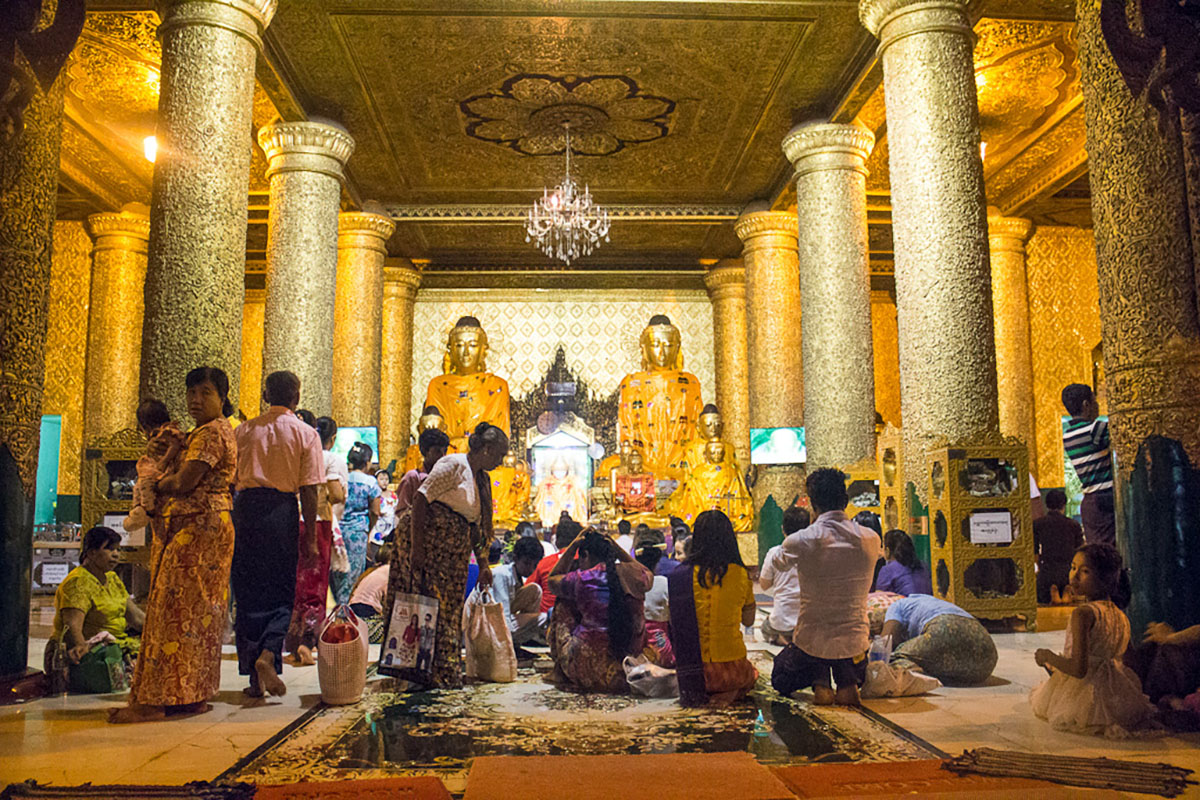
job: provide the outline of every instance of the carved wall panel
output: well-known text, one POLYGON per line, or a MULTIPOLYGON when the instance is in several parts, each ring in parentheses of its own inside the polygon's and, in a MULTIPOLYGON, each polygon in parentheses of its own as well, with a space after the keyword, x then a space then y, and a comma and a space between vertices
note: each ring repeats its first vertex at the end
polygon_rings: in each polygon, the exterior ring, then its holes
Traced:
POLYGON ((78 494, 80 490, 79 474, 82 452, 83 400, 91 269, 91 240, 80 221, 57 222, 54 228, 45 360, 43 414, 60 414, 62 418, 59 464, 58 494, 78 494))
POLYGON ((1067 227, 1037 227, 1027 245, 1027 272, 1033 375, 1035 435, 1037 447, 1037 463, 1030 465, 1040 484, 1050 487, 1059 486, 1063 483, 1063 455, 1061 443, 1061 389, 1070 383, 1092 384, 1092 352, 1101 339, 1096 260, 1092 230, 1067 227))
POLYGON ((681 332, 684 368, 699 377, 705 402, 715 401, 712 305, 705 291, 621 290, 568 290, 532 291, 420 289, 415 302, 413 336, 412 420, 418 419, 429 381, 441 373, 447 334, 461 315, 477 316, 488 336, 487 369, 508 381, 512 398, 522 398, 540 383, 554 359, 557 346, 564 347, 568 366, 600 399, 614 392, 623 376, 640 369, 641 359, 637 339, 652 315, 666 313, 681 332))

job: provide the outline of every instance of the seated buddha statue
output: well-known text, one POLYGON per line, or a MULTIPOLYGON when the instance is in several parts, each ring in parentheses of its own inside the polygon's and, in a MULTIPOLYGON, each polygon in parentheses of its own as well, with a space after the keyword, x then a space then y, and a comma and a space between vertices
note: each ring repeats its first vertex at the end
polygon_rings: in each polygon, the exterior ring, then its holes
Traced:
POLYGON ((525 518, 526 508, 530 499, 531 487, 529 472, 523 461, 514 454, 509 452, 504 458, 502 464, 489 472, 489 476, 492 482, 493 516, 494 525, 498 528, 512 529, 525 518))
POLYGON ((559 457, 551 465, 549 473, 543 478, 538 487, 535 502, 537 513, 544 527, 548 528, 557 523, 562 512, 566 512, 571 518, 582 524, 587 524, 589 512, 587 493, 566 459, 559 457))
MULTIPOLYGON (((417 435, 419 440, 420 434, 429 428, 446 431, 446 427, 444 419, 436 406, 427 405, 423 410, 422 414, 417 423, 417 435)), ((423 457, 420 452, 418 444, 412 443, 407 449, 404 461, 402 475, 413 469, 420 469, 423 464, 423 457)), ((451 453, 460 451, 451 446, 446 452, 451 453)))
POLYGON ((459 452, 466 452, 466 438, 480 422, 486 421, 498 427, 506 433, 510 434, 510 398, 508 385, 505 380, 487 371, 485 362, 488 345, 487 336, 476 317, 465 316, 460 318, 449 334, 443 362, 443 374, 432 379, 428 386, 425 404, 441 409, 452 447, 459 452))
POLYGON ((631 443, 627 439, 620 442, 618 451, 608 455, 598 462, 595 473, 597 483, 607 483, 611 489, 614 485, 612 482, 618 472, 623 470, 627 471, 629 466, 629 458, 633 448, 631 443))
POLYGON ((705 462, 704 452, 709 442, 717 440, 722 441, 725 445, 725 463, 732 469, 739 469, 733 446, 723 439, 723 419, 716 405, 710 403, 705 405, 700 414, 697 421, 695 438, 690 441, 685 445, 684 466, 686 470, 705 462))
POLYGON ((670 513, 681 518, 691 526, 702 511, 714 509, 723 511, 731 520, 735 532, 748 532, 753 531, 754 503, 740 472, 735 466, 731 468, 727 462, 727 448, 724 442, 714 439, 705 443, 702 462, 688 470, 681 484, 672 495, 668 504, 670 513))
POLYGON ((684 471, 684 444, 695 437, 696 420, 703 406, 700 384, 696 376, 683 370, 680 333, 665 315, 654 315, 641 335, 642 370, 624 377, 619 386, 618 434, 620 440, 628 439, 635 448, 641 449, 647 468, 659 479, 680 479, 684 471))
POLYGON ((631 514, 656 511, 656 480, 655 475, 645 469, 641 453, 635 449, 630 455, 628 466, 624 468, 618 468, 613 477, 613 504, 619 516, 626 517, 631 514))

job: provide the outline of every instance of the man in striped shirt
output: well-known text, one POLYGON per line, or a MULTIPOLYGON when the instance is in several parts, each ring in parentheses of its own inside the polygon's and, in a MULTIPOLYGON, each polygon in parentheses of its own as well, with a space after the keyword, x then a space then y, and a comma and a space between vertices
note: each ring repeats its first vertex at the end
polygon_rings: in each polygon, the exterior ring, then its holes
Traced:
POLYGON ((1081 506, 1081 514, 1085 537, 1088 543, 1103 543, 1115 544, 1115 521, 1112 466, 1109 433, 1107 421, 1098 419, 1099 407, 1091 388, 1082 384, 1070 384, 1062 390, 1062 403, 1072 418, 1064 425, 1063 439, 1064 449, 1082 484, 1084 496, 1081 506))

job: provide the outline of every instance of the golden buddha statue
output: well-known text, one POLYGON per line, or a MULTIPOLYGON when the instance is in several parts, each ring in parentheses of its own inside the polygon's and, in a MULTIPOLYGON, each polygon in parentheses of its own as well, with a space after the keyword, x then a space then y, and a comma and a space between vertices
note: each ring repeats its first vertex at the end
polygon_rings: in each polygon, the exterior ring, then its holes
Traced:
POLYGON ((735 532, 741 533, 753 531, 754 503, 740 472, 735 465, 732 469, 727 462, 728 454, 726 444, 717 438, 704 443, 703 461, 694 467, 689 468, 682 482, 672 495, 668 503, 670 513, 681 518, 691 526, 702 511, 714 509, 723 511, 731 520, 735 532))
POLYGON ((722 441, 725 445, 725 464, 730 468, 735 470, 739 469, 734 449, 730 443, 723 440, 723 419, 717 407, 713 404, 705 404, 697 420, 696 437, 685 445, 684 466, 685 471, 705 462, 705 449, 710 441, 722 441))
POLYGON ((641 452, 635 449, 630 454, 627 467, 616 469, 613 478, 613 505, 619 516, 656 511, 656 477, 645 469, 641 452))
POLYGON ((703 406, 699 381, 694 374, 683 371, 679 331, 665 315, 655 315, 641 334, 642 370, 625 376, 619 387, 618 435, 621 440, 628 439, 634 447, 642 450, 647 467, 659 479, 669 478, 678 480, 684 474, 684 445, 695 437, 696 420, 703 406))
POLYGON ((612 482, 618 472, 622 470, 628 471, 630 455, 633 451, 632 443, 627 440, 621 440, 618 451, 604 457, 597 465, 595 473, 597 483, 606 482, 612 488, 614 484, 612 482))
POLYGON ((549 472, 539 484, 535 500, 538 515, 544 527, 548 528, 557 523, 562 512, 566 511, 571 518, 582 524, 587 524, 589 511, 587 494, 567 461, 559 456, 552 464, 549 472))
POLYGON ((460 318, 449 334, 443 362, 444 373, 429 382, 425 403, 440 408, 445 420, 445 429, 451 440, 451 445, 459 452, 466 452, 466 439, 480 422, 486 421, 502 429, 508 435, 510 431, 510 397, 507 381, 486 371, 485 359, 488 347, 487 336, 476 317, 466 316, 460 318))
MULTIPOLYGON (((446 432, 446 427, 444 419, 436 406, 427 405, 423 410, 422 414, 417 423, 417 437, 427 429, 432 428, 446 432)), ((417 443, 409 444, 405 457, 402 475, 413 469, 421 469, 424 460, 417 443)), ((460 452, 452 445, 448 448, 447 453, 460 452)))
POLYGON ((524 462, 512 452, 505 456, 501 465, 490 472, 489 476, 492 482, 493 516, 494 525, 498 528, 513 529, 525 516, 531 493, 531 483, 528 469, 524 462))

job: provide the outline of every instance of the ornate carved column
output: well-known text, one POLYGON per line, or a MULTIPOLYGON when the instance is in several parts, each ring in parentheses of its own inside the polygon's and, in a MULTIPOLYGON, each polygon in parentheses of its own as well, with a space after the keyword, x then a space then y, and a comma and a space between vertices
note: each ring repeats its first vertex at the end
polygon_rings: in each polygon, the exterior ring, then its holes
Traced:
POLYGON ((1031 221, 1024 219, 990 215, 988 219, 991 267, 1000 430, 1004 435, 1019 437, 1028 446, 1031 471, 1037 471, 1032 356, 1028 299, 1025 245, 1032 230, 1031 221))
MULTIPOLYGON (((926 446, 936 438, 954 442, 999 428, 986 213, 973 61, 973 37, 965 0, 860 0, 860 16, 867 29, 880 38, 887 113, 899 332, 905 477, 924 474, 926 446)), ((916 488, 923 497, 926 481, 917 480, 916 488)))
POLYGON ((263 32, 275 12, 276 0, 167 0, 161 7, 162 82, 158 113, 158 153, 154 172, 141 365, 141 394, 163 400, 176 418, 186 419, 184 376, 190 369, 203 365, 216 366, 228 372, 233 405, 238 405, 241 318, 246 234, 255 63, 263 32))
POLYGON ((240 389, 240 410, 249 418, 259 415, 264 409, 262 405, 263 351, 265 307, 266 298, 265 291, 261 289, 246 289, 244 296, 242 334, 242 351, 240 389))
POLYGON ((704 279, 713 306, 714 346, 716 385, 716 404, 722 413, 726 438, 733 443, 739 464, 744 468, 750 464, 749 399, 745 268, 739 260, 730 259, 718 261, 709 267, 704 279))
POLYGON ((395 229, 395 224, 386 214, 367 212, 341 212, 338 221, 337 280, 333 360, 333 415, 340 425, 359 426, 376 426, 380 425, 381 381, 381 354, 384 284, 383 271, 387 240, 395 229))
MULTIPOLYGON (((1101 4, 1081 1, 1076 10, 1095 234, 1107 398, 1116 468, 1118 544, 1122 547, 1134 583, 1130 616, 1135 632, 1151 619, 1181 626, 1196 622, 1188 616, 1200 603, 1200 471, 1200 311, 1196 305, 1200 254, 1192 250, 1185 159, 1180 130, 1180 112, 1166 89, 1150 88, 1147 94, 1160 105, 1153 108, 1141 92, 1130 91, 1159 73, 1157 45, 1147 50, 1114 24, 1112 33, 1124 41, 1106 42, 1100 19, 1101 4), (1130 60, 1147 55, 1145 63, 1130 60)), ((1124 3, 1102 4, 1124 18, 1124 3)))
POLYGON ((94 240, 86 354, 83 435, 84 446, 94 437, 110 434, 137 424, 135 414, 139 399, 140 362, 150 219, 141 209, 124 209, 119 213, 93 214, 88 219, 88 229, 94 240))
POLYGON ((403 459, 409 442, 412 381, 414 304, 421 278, 419 265, 403 260, 388 263, 383 272, 382 362, 380 392, 380 463, 384 464, 394 458, 403 459))
POLYGON ((268 158, 267 174, 270 181, 270 199, 264 331, 263 375, 287 369, 301 378, 301 405, 320 416, 333 412, 333 362, 335 291, 338 260, 338 213, 344 164, 354 149, 354 141, 341 127, 319 122, 286 122, 260 128, 258 139, 268 158))
POLYGON ((803 361, 812 377, 805 386, 804 411, 809 469, 830 466, 845 467, 873 455, 875 411, 873 351, 865 182, 867 174, 866 161, 874 144, 874 135, 858 125, 810 123, 792 128, 782 147, 795 168, 800 285, 804 320, 803 361))
MULTIPOLYGON (((0 679, 18 676, 26 671, 30 598, 32 529, 43 392, 47 314, 61 134, 63 82, 57 80, 43 89, 34 80, 31 99, 24 111, 24 128, 0 140, 0 281, 0 461, 0 599, 0 679)), ((21 64, 22 77, 32 77, 21 64)))
MULTIPOLYGON (((742 242, 746 279, 746 293, 750 427, 755 428, 797 427, 804 425, 801 338, 801 308, 797 246, 797 219, 795 214, 757 209, 750 207, 739 217, 734 228, 742 242)), ((804 468, 797 465, 759 467, 756 471, 752 491, 758 510, 771 495, 780 507, 786 508, 797 494, 804 495, 804 468)))

